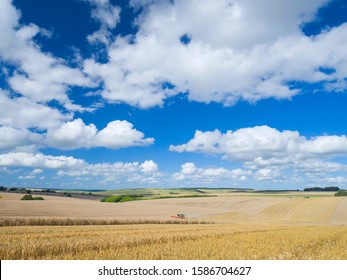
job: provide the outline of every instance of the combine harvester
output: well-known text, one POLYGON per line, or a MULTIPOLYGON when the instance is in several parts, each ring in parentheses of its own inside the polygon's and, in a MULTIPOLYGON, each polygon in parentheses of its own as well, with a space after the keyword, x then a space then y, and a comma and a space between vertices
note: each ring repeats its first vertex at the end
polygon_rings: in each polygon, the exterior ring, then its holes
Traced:
POLYGON ((184 217, 186 216, 182 213, 179 213, 175 216, 171 216, 171 218, 182 219, 186 218, 184 217))

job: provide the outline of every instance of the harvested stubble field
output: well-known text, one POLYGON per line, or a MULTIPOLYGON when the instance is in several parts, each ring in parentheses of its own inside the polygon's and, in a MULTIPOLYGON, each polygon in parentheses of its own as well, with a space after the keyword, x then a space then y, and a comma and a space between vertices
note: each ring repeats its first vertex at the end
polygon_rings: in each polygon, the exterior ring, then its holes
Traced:
POLYGON ((195 198, 137 201, 120 204, 116 204, 57 197, 45 197, 45 201, 19 201, 17 194, 4 194, 0 202, 0 240, 2 247, 0 254, 1 259, 342 259, 347 260, 347 198, 327 197, 301 197, 232 195, 223 197, 195 198), (167 217, 178 212, 186 213, 188 217, 184 224, 166 224, 173 222, 167 217), (214 222, 214 224, 198 224, 202 222, 214 222))

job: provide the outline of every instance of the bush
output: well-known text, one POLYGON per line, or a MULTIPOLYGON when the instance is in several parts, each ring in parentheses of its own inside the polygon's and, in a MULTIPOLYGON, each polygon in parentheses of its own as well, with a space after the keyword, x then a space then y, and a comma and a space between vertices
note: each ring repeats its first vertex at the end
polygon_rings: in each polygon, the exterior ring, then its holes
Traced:
POLYGON ((337 194, 336 192, 334 196, 347 196, 347 191, 343 190, 338 191, 337 194))
POLYGON ((25 195, 20 199, 23 200, 33 200, 33 199, 32 195, 28 194, 29 195, 25 195))
POLYGON ((44 200, 44 198, 42 197, 34 197, 30 194, 26 194, 28 195, 24 195, 21 199, 22 200, 44 200))

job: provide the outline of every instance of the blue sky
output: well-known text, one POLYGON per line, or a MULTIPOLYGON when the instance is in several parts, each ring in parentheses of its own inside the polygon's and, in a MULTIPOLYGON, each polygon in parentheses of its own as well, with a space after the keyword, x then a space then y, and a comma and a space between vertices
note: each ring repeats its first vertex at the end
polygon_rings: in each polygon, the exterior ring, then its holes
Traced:
POLYGON ((0 185, 12 186, 75 189, 106 189, 152 187, 242 187, 258 189, 302 189, 306 187, 323 187, 332 185, 347 188, 347 116, 345 108, 347 101, 347 5, 345 1, 311 0, 280 1, 232 0, 153 1, 145 0, 118 1, 104 0, 12 0, 0 0, 0 185))

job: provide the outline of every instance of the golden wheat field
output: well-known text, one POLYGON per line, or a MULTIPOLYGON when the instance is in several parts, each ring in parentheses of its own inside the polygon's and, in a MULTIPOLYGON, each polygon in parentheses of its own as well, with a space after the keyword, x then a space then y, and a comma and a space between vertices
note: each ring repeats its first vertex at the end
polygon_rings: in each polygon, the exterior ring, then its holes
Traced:
POLYGON ((45 201, 19 201, 20 195, 5 193, 0 200, 0 225, 1 259, 219 259, 347 259, 347 198, 327 196, 318 197, 290 196, 264 196, 236 195, 212 197, 168 199, 145 201, 136 201, 118 204, 59 197, 45 197, 45 201), (181 221, 170 219, 170 215, 184 212, 188 218, 181 221))
POLYGON ((1 259, 155 259, 270 259, 347 259, 347 227, 312 226, 298 227, 263 226, 217 225, 213 224, 201 225, 191 225, 135 225, 113 226, 72 226, 4 227, 1 231, 1 259))

